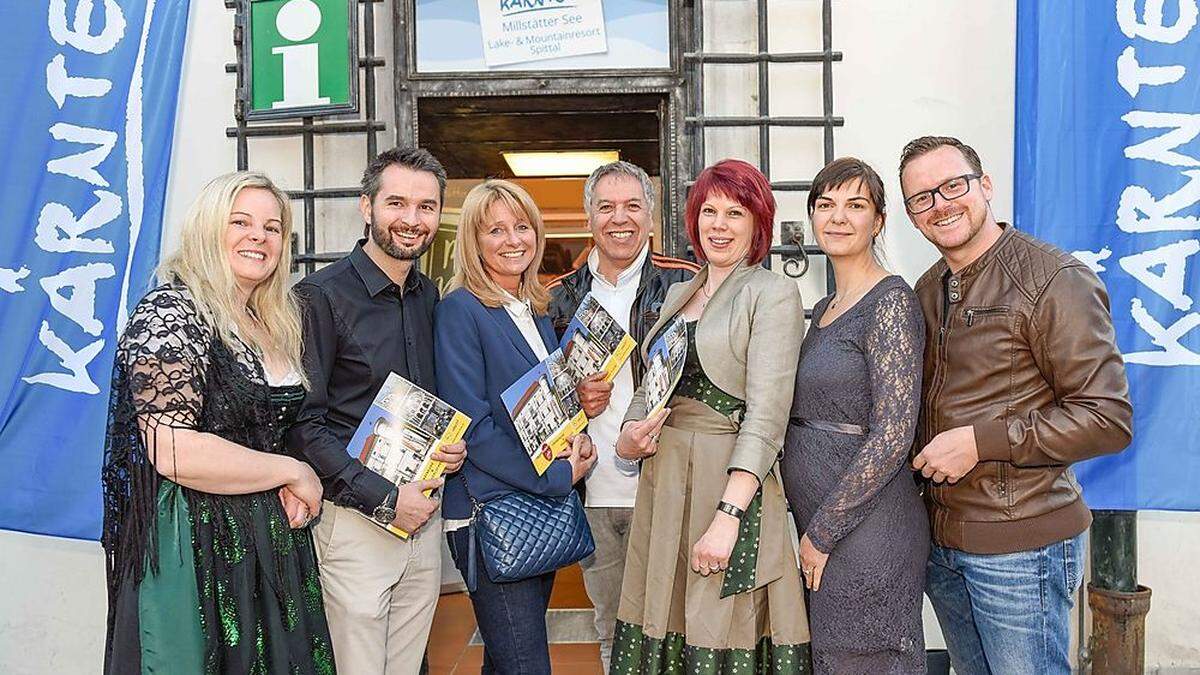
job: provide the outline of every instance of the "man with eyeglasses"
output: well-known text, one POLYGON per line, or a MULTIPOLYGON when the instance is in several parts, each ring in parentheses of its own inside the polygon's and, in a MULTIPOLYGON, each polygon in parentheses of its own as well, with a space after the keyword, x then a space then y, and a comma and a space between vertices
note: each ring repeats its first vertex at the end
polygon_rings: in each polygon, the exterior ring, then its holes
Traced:
POLYGON ((916 284, 926 323, 922 403, 912 465, 927 479, 925 492, 934 540, 927 569, 927 591, 939 619, 954 669, 960 675, 999 673, 1070 673, 1068 615, 1082 576, 1084 535, 1092 519, 1070 467, 1072 463, 1123 449, 1130 442, 1132 414, 1122 358, 1117 349, 1105 288, 1089 267, 1059 249, 995 220, 989 206, 993 186, 974 149, 955 138, 929 136, 910 141, 901 154, 900 175, 904 204, 914 224, 943 256, 916 284))

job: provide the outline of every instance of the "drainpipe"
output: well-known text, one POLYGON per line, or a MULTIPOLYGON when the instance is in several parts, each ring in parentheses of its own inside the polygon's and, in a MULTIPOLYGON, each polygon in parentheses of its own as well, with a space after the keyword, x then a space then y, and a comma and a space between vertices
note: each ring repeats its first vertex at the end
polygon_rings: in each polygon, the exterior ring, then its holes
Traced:
POLYGON ((1088 603, 1092 611, 1092 633, 1081 659, 1081 668, 1089 664, 1091 672, 1116 675, 1140 675, 1144 672, 1145 654, 1145 618, 1150 606, 1151 589, 1137 584, 1137 511, 1095 510, 1090 532, 1091 542, 1091 581, 1088 585, 1088 603))

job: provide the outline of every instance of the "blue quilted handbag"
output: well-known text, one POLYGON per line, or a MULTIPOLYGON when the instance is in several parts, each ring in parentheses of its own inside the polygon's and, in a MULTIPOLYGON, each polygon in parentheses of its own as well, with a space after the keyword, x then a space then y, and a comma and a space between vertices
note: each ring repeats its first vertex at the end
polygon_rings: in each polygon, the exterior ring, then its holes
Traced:
POLYGON ((481 504, 472 499, 474 510, 469 535, 468 589, 474 590, 476 586, 476 545, 480 546, 486 574, 493 583, 513 582, 537 576, 572 564, 590 555, 595 549, 593 538, 577 493, 572 490, 566 497, 541 497, 522 492, 514 492, 481 504))

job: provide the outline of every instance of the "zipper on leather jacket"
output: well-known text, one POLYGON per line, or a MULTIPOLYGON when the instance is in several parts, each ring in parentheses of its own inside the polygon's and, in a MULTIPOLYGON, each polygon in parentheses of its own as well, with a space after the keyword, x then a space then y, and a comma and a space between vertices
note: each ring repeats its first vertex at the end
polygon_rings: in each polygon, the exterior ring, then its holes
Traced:
MULTIPOLYGON (((940 422, 935 418, 936 404, 945 376, 945 341, 948 330, 950 315, 950 304, 944 278, 943 280, 942 297, 942 314, 938 334, 937 348, 933 378, 929 393, 929 406, 925 421, 927 427, 925 435, 927 441, 932 439, 934 430, 938 428, 940 422)), ((937 486, 927 480, 928 492, 937 504, 942 502, 937 496, 937 486)))
POLYGON ((1008 307, 979 307, 977 308, 970 308, 964 311, 965 322, 968 327, 972 326, 976 318, 985 316, 1002 314, 1008 311, 1008 307))

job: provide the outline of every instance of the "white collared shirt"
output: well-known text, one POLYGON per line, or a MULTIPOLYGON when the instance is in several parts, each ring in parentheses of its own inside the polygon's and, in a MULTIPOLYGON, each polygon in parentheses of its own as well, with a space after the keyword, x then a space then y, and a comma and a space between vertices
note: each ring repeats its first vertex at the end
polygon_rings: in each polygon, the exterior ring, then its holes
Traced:
MULTIPOLYGON (((586 507, 633 507, 636 495, 638 478, 637 466, 616 457, 615 445, 622 421, 635 390, 632 372, 632 359, 639 357, 636 351, 616 374, 608 406, 603 413, 589 421, 588 432, 598 453, 596 466, 586 479, 586 507)), ((609 312, 623 329, 629 332, 631 312, 635 302, 643 268, 649 256, 648 243, 629 267, 619 273, 614 285, 599 273, 599 251, 594 247, 589 255, 587 263, 593 276, 590 291, 599 304, 609 312)))
POLYGON ((506 300, 504 307, 514 322, 539 362, 547 358, 549 354, 534 318, 532 310, 527 300, 520 300, 505 291, 504 293, 506 300))

